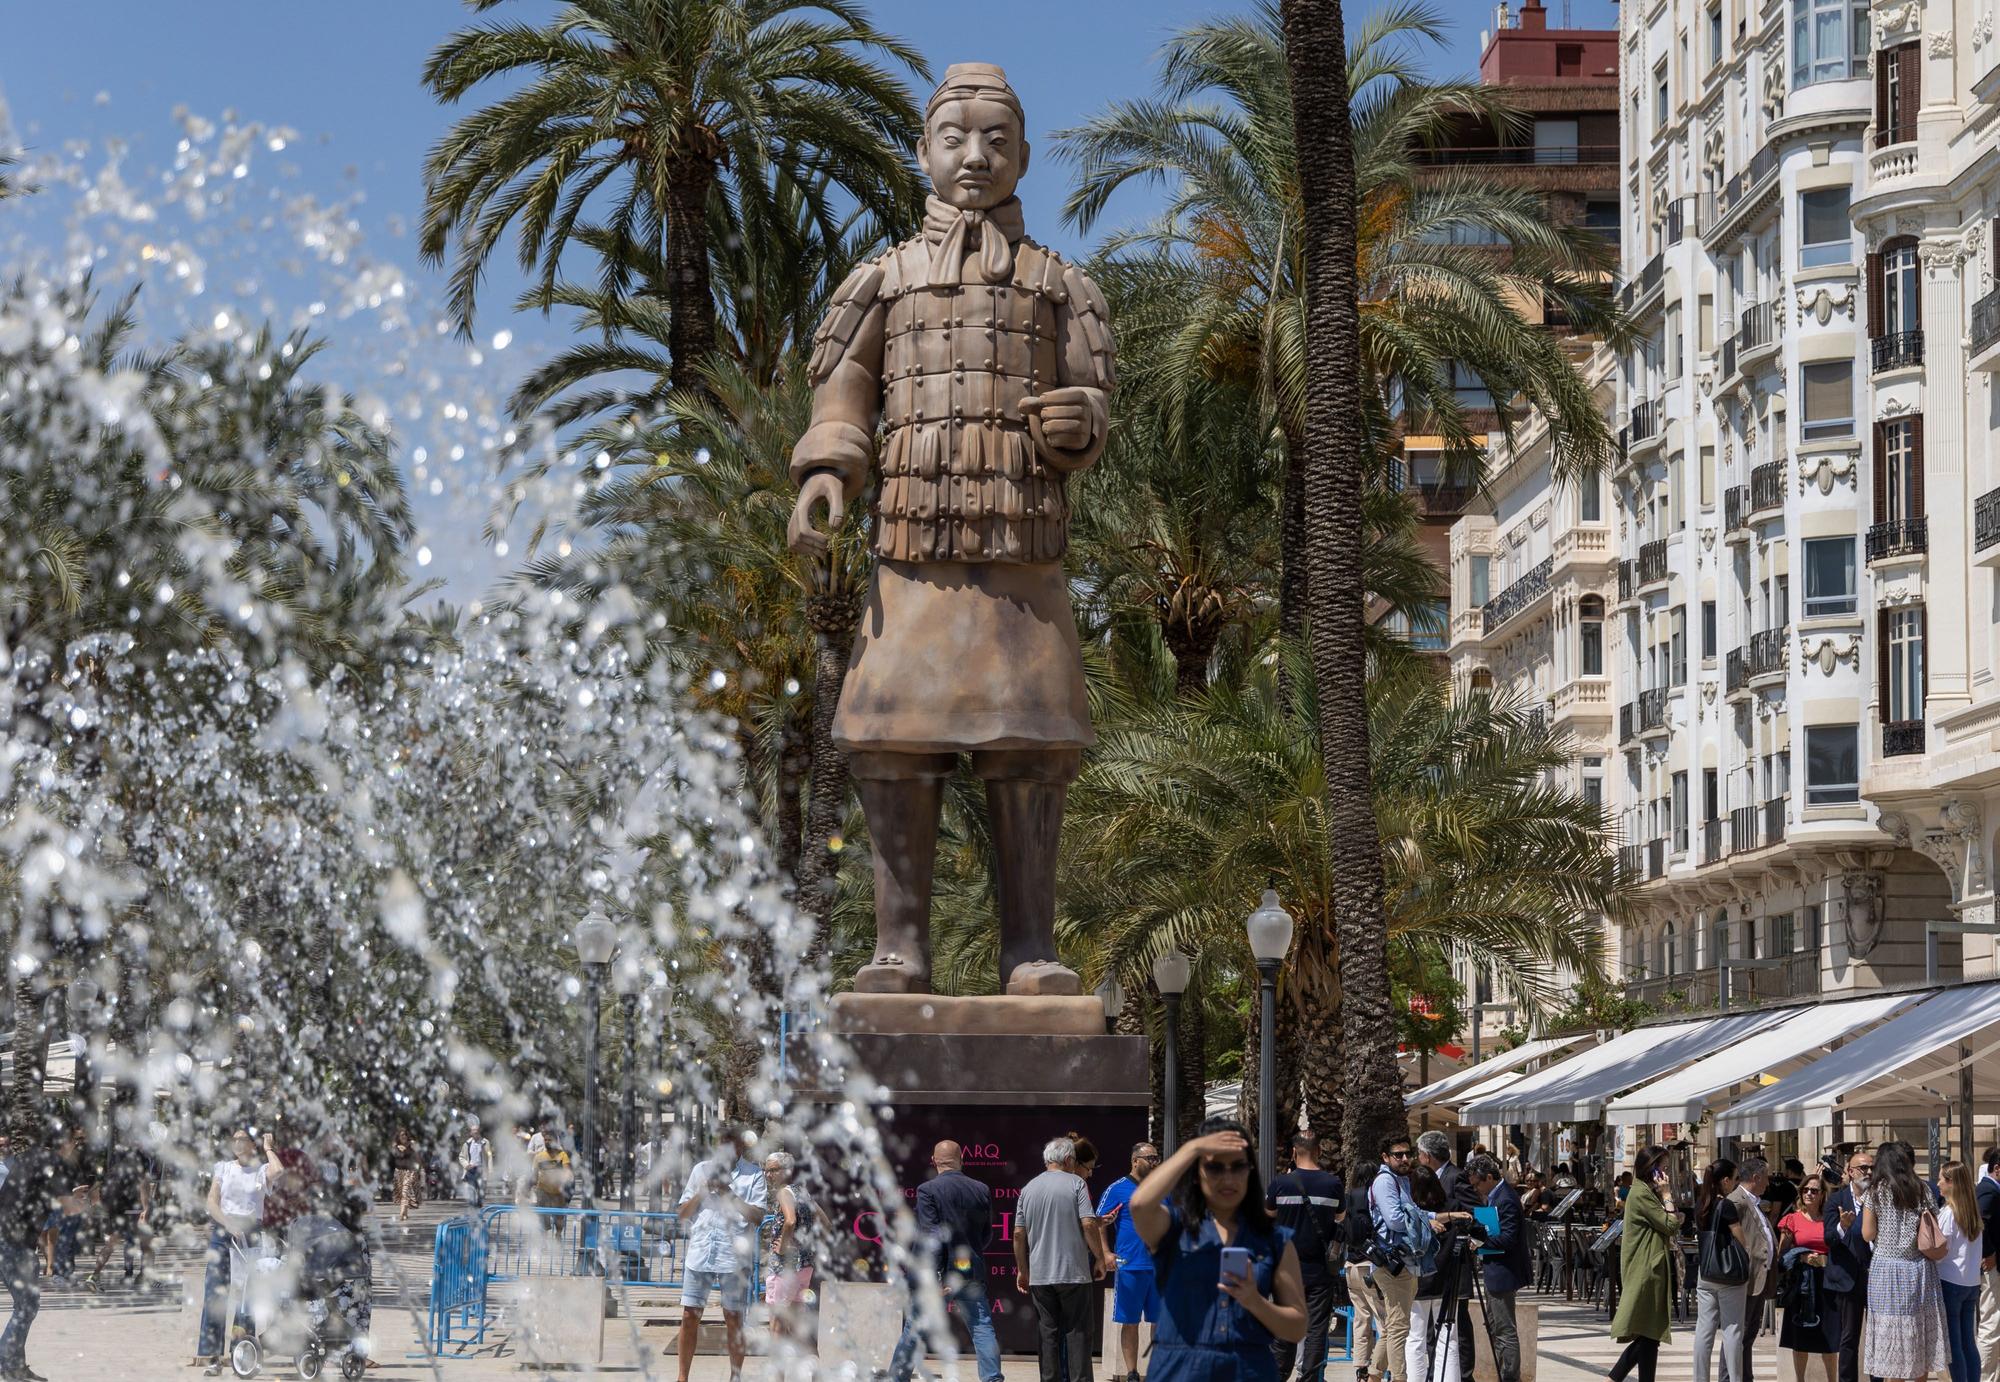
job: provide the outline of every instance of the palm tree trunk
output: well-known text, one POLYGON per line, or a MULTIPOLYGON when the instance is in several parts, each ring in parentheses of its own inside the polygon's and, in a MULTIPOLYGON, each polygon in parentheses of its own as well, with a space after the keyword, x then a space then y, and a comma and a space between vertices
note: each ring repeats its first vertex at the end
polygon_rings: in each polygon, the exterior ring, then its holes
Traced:
POLYGON ((1340 1079, 1342 1035, 1338 997, 1331 984, 1308 983, 1300 985, 1301 1077, 1306 1125, 1320 1135, 1325 1165, 1343 1167, 1342 1106, 1340 1079))
POLYGON ((1306 356, 1304 478, 1310 645, 1328 795, 1328 824, 1345 1036, 1343 1142, 1350 1148, 1373 1146, 1384 1136, 1407 1131, 1387 960, 1379 832, 1373 809, 1365 692, 1361 401, 1357 295, 1355 182, 1344 27, 1339 0, 1281 0, 1302 198, 1306 356))
POLYGON ((777 799, 774 814, 776 823, 774 857, 781 874, 797 888, 802 862, 804 823, 804 785, 810 755, 811 725, 794 712, 788 712, 782 732, 778 766, 777 799))
MULTIPOLYGON (((1280 546, 1279 625, 1280 637, 1296 645, 1302 644, 1306 627, 1308 596, 1308 570, 1306 554, 1306 439, 1303 427, 1296 421, 1287 419, 1282 428, 1286 444, 1286 465, 1281 499, 1280 546)), ((1280 663, 1281 682, 1286 676, 1285 667, 1280 663)), ((1288 694, 1280 703, 1290 704, 1288 694)))
POLYGON ((706 212, 716 175, 714 163, 696 154, 676 161, 667 171, 664 205, 664 246, 669 314, 670 389, 691 389, 708 396, 709 390, 698 371, 717 346, 716 310, 710 268, 706 212))
POLYGON ((832 726, 851 655, 853 628, 851 622, 836 631, 820 632, 817 638, 809 751, 809 780, 804 849, 800 864, 798 891, 799 904, 814 920, 811 960, 820 961, 830 948, 839 859, 834 843, 841 831, 848 808, 850 784, 846 754, 833 741, 832 726))
POLYGON ((1184 1144, 1194 1136, 1206 1114, 1207 1058, 1207 995, 1190 991, 1182 1002, 1177 1036, 1179 1085, 1178 1100, 1178 1140, 1184 1144))

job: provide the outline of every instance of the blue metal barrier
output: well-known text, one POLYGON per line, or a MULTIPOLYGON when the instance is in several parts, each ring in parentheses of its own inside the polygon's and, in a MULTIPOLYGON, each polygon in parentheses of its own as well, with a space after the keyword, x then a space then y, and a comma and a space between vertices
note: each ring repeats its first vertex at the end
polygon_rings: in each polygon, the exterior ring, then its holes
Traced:
MULTIPOLYGON (((542 1277, 603 1277, 610 1285, 679 1288, 684 1280, 685 1236, 675 1213, 618 1210, 497 1206, 441 1223, 435 1237, 429 1330, 431 1352, 439 1357, 462 1356, 483 1344, 490 1322, 488 1296, 491 1284, 542 1277)), ((752 1301, 763 1295, 763 1250, 774 1219, 768 1215, 761 1223, 750 1267, 752 1301)))

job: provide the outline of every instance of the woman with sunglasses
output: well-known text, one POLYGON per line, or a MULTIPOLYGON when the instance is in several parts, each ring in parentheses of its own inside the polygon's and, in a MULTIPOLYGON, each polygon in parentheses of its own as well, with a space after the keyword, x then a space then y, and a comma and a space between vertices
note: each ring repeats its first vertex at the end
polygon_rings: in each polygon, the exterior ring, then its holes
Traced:
POLYGON ((1164 1161, 1134 1190, 1129 1207, 1132 1222, 1153 1256, 1162 1306, 1147 1382, 1278 1382, 1273 1346, 1278 1339, 1296 1344, 1306 1333, 1307 1319, 1299 1262, 1289 1234, 1271 1220, 1248 1134, 1234 1119, 1209 1118, 1198 1135, 1164 1161), (1249 1271, 1241 1274, 1225 1270, 1224 1250, 1248 1251, 1249 1271))
POLYGON ((1818 1356, 1826 1382, 1834 1382, 1841 1335, 1839 1304, 1828 1294, 1824 1280, 1827 1246, 1825 1221, 1826 1187, 1822 1174, 1808 1175, 1799 1188, 1797 1206, 1777 1221, 1780 1233, 1778 1256, 1788 1269, 1789 1281, 1780 1302, 1783 1309, 1779 1347, 1791 1351, 1795 1382, 1804 1382, 1810 1356, 1818 1356))

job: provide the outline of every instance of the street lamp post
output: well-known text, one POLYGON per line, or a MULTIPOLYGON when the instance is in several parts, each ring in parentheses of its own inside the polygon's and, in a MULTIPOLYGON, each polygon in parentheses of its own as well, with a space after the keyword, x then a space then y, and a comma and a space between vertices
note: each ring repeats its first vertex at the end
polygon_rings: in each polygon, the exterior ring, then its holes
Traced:
POLYGON ((1294 920, 1280 903, 1275 889, 1266 889, 1259 906, 1247 919, 1249 942, 1260 975, 1259 1154, 1260 1171, 1266 1186, 1274 1178, 1277 1131, 1275 1041, 1275 986, 1278 969, 1289 950, 1294 930, 1294 920))
POLYGON ((637 1064, 638 1058, 637 1017, 641 984, 644 978, 641 952, 636 945, 626 945, 614 977, 619 997, 624 1044, 621 1074, 619 1130, 620 1134, 620 1209, 629 1211, 634 1208, 634 1181, 636 1173, 637 1109, 637 1064))
POLYGON ((601 1171, 596 1128, 599 1072, 599 1012, 604 971, 615 953, 618 938, 612 922, 600 911, 594 909, 576 926, 575 948, 587 976, 587 1009, 585 1027, 585 1080, 580 1152, 584 1170, 583 1208, 592 1208, 601 1171))
POLYGON ((1179 1080, 1178 1031, 1179 1008, 1190 977, 1189 959, 1176 949, 1169 948, 1155 958, 1152 968, 1154 983, 1162 996, 1164 1007, 1164 1051, 1162 1153, 1171 1156, 1178 1146, 1178 1084, 1179 1080))

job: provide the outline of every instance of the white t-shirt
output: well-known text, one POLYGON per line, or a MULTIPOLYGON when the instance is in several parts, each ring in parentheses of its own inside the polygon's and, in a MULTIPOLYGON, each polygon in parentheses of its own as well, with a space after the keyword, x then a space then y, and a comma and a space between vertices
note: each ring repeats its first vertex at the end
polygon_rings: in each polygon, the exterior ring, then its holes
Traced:
POLYGON ((1958 1227, 1952 1206, 1947 1202, 1937 1212, 1939 1225, 1949 1249, 1945 1257, 1937 1263, 1940 1280, 1967 1287, 1979 1285, 1983 1226, 1977 1219, 1965 1231, 1958 1227))
POLYGON ((475 1171, 484 1171, 490 1159, 489 1145, 486 1139, 479 1137, 468 1138, 461 1151, 460 1160, 461 1167, 475 1171))
POLYGON ((268 1175, 268 1165, 261 1161, 251 1168, 245 1168, 233 1158, 216 1163, 214 1177, 223 1214, 231 1219, 244 1219, 261 1222, 263 1214, 268 1175))

